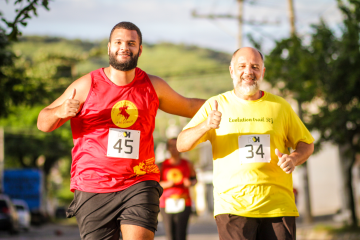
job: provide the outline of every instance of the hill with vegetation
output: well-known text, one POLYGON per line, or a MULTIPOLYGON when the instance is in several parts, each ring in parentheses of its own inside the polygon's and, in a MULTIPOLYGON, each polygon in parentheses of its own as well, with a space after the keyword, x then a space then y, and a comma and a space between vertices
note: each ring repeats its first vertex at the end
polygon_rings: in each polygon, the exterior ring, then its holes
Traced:
MULTIPOLYGON (((13 44, 13 49, 18 57, 17 65, 23 66, 27 76, 47 86, 48 93, 44 99, 44 104, 48 104, 61 94, 68 85, 79 77, 95 69, 108 66, 107 44, 107 40, 93 42, 78 40, 70 40, 62 38, 33 36, 22 37, 19 42, 13 44)), ((152 45, 144 43, 143 48, 143 53, 139 59, 138 66, 148 73, 162 77, 173 88, 181 94, 188 97, 205 98, 224 92, 232 88, 232 82, 229 75, 228 68, 231 56, 228 54, 194 46, 178 45, 168 43, 152 44, 152 45)), ((167 125, 162 118, 174 118, 160 113, 159 112, 158 125, 167 125)), ((165 134, 159 133, 160 137, 164 137, 165 134)))
MULTIPOLYGON (((22 38, 17 42, 13 43, 12 48, 17 57, 15 62, 16 68, 21 70, 23 76, 31 79, 32 87, 43 86, 45 91, 38 93, 40 101, 31 107, 25 106, 12 107, 10 115, 0 120, 0 125, 5 129, 5 168, 11 168, 38 167, 42 168, 47 176, 54 176, 59 173, 64 181, 57 187, 55 182, 50 179, 47 184, 50 194, 57 195, 66 202, 72 197, 69 191, 69 177, 71 158, 72 138, 69 123, 51 133, 41 133, 36 126, 37 116, 40 110, 58 97, 71 82, 95 69, 108 66, 107 40, 94 42, 42 36, 28 36, 22 38), (55 164, 58 172, 53 172, 55 164)), ((150 44, 143 43, 143 52, 139 60, 138 66, 149 74, 160 76, 176 91, 185 96, 205 99, 233 88, 229 74, 228 68, 231 55, 194 46, 178 45, 168 43, 150 44)), ((187 123, 188 119, 167 114, 159 110, 156 121, 156 128, 154 133, 155 145, 166 140, 166 130, 170 124, 176 124, 182 127, 187 123)))

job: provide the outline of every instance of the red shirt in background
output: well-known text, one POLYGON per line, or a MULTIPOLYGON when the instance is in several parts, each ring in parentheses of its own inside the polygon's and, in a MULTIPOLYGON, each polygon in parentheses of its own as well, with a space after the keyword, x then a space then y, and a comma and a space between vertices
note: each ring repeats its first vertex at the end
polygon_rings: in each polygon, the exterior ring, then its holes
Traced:
POLYGON ((184 159, 181 159, 179 165, 174 165, 170 164, 169 158, 162 163, 161 168, 161 181, 168 181, 170 180, 174 182, 174 186, 170 188, 164 189, 163 193, 160 199, 160 207, 165 209, 165 202, 167 198, 185 198, 185 206, 191 206, 191 200, 189 192, 189 188, 183 186, 183 182, 184 178, 190 178, 191 171, 189 165, 188 161, 184 159))

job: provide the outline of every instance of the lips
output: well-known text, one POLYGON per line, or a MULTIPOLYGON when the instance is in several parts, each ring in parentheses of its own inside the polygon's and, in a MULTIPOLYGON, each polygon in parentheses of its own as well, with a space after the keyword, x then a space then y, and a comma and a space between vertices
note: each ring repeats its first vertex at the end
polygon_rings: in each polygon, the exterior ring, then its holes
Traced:
POLYGON ((128 54, 117 54, 117 56, 124 57, 130 57, 132 55, 128 54))
POLYGON ((115 55, 122 57, 132 57, 132 53, 131 52, 127 53, 122 52, 122 53, 117 52, 117 54, 115 55))
POLYGON ((255 78, 241 78, 241 81, 244 82, 255 82, 255 78))

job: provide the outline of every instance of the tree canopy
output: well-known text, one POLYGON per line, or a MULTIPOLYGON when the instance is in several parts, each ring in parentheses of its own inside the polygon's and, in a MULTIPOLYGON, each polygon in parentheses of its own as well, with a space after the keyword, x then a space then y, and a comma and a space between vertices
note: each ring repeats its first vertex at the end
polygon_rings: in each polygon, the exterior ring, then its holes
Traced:
POLYGON ((348 205, 352 213, 352 225, 357 227, 357 220, 352 185, 352 167, 356 160, 356 155, 360 153, 360 107, 359 103, 360 95, 359 89, 360 85, 360 39, 360 1, 352 0, 346 1, 338 0, 338 5, 343 15, 343 23, 340 29, 341 34, 335 34, 324 21, 314 25, 309 44, 305 44, 301 38, 294 37, 277 42, 276 46, 267 58, 272 67, 267 72, 267 79, 273 86, 277 86, 284 95, 291 94, 299 103, 300 109, 303 113, 305 123, 310 129, 318 132, 320 136, 316 144, 318 150, 324 142, 330 141, 340 146, 341 164, 344 170, 345 184, 349 198, 348 205))
MULTIPOLYGON (((24 73, 24 66, 15 66, 14 61, 19 57, 10 49, 11 42, 16 41, 21 34, 19 27, 19 25, 26 26, 28 21, 31 17, 32 14, 37 15, 37 7, 42 6, 48 9, 48 0, 14 0, 13 3, 16 8, 16 14, 15 19, 11 20, 5 18, 0 9, 0 19, 1 17, 0 26, 0 106, 0 117, 7 116, 11 107, 20 105, 21 104, 27 104, 32 105, 42 100, 41 98, 45 96, 44 86, 41 82, 28 78, 24 73)), ((5 1, 9 4, 9 0, 5 1)))
MULTIPOLYGON (((22 34, 18 25, 27 26, 28 20, 32 18, 31 14, 37 16, 37 8, 41 6, 48 10, 49 0, 14 0, 13 3, 16 8, 16 15, 14 19, 10 20, 4 17, 2 12, 0 10, 1 21, 6 24, 4 26, 0 25, 0 32, 2 31, 8 38, 9 41, 16 41, 21 34, 22 34)), ((4 0, 8 3, 9 3, 9 0, 4 0)))

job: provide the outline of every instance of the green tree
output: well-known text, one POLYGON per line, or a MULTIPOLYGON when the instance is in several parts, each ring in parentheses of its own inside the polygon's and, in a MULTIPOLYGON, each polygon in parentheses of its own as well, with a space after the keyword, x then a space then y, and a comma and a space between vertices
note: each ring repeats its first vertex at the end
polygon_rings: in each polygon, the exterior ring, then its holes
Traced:
MULTIPOLYGON (((15 11, 16 11, 16 15, 14 20, 9 20, 4 17, 3 18, 3 14, 0 10, 1 21, 5 23, 5 27, 1 25, 0 26, 0 32, 1 32, 8 37, 9 41, 16 41, 21 34, 22 34, 20 30, 19 29, 19 25, 26 26, 27 26, 27 22, 30 18, 31 20, 31 16, 33 13, 36 17, 37 15, 37 8, 41 6, 48 10, 49 10, 48 3, 49 5, 49 0, 14 0, 13 2, 15 7, 17 7, 15 11), (8 28, 10 31, 9 33, 5 33, 8 28)), ((9 3, 9 0, 6 0, 7 3, 9 3)))
POLYGON ((338 0, 338 4, 344 18, 343 25, 341 29, 342 35, 338 38, 323 24, 316 27, 317 31, 314 36, 312 44, 314 55, 318 56, 316 64, 317 76, 320 81, 321 91, 323 102, 319 107, 319 112, 311 115, 311 127, 319 131, 321 136, 319 142, 330 141, 339 145, 344 181, 344 185, 348 198, 347 206, 351 209, 352 226, 357 228, 358 224, 356 213, 352 181, 353 176, 352 169, 356 160, 356 155, 360 153, 360 106, 359 104, 360 94, 359 90, 360 86, 360 39, 359 35, 360 29, 360 1, 356 0, 352 0, 346 1, 338 0))
POLYGON ((25 104, 13 105, 8 107, 9 114, 0 120, 0 126, 4 127, 5 133, 5 157, 6 155, 5 167, 35 168, 40 167, 37 160, 41 155, 44 160, 42 167, 46 176, 49 174, 51 169, 58 159, 63 158, 71 159, 72 138, 69 124, 66 124, 58 130, 51 133, 42 133, 37 128, 37 116, 41 109, 51 101, 60 95, 73 80, 74 71, 73 70, 75 64, 85 59, 89 54, 79 50, 78 52, 66 44, 66 40, 45 37, 41 38, 37 37, 26 37, 19 40, 15 45, 20 56, 16 58, 13 64, 13 68, 24 67, 23 76, 27 78, 33 84, 41 87, 41 92, 38 88, 34 87, 34 94, 38 99, 31 107, 25 104), (58 47, 52 48, 45 42, 52 43, 58 47))
MULTIPOLYGON (((11 42, 16 41, 21 32, 18 25, 27 26, 27 20, 30 19, 32 14, 37 15, 37 7, 42 6, 48 9, 48 0, 14 0, 14 5, 19 6, 16 10, 16 14, 15 19, 11 21, 6 19, 1 11, 0 12, 0 76, 0 117, 8 115, 11 106, 17 106, 21 104, 28 104, 32 105, 40 100, 39 98, 44 92, 43 85, 26 77, 24 74, 25 69, 22 67, 15 67, 14 62, 17 57, 16 56, 11 49, 11 42)), ((8 0, 5 2, 9 3, 8 0)))
POLYGON ((356 156, 360 151, 360 109, 359 102, 360 94, 358 90, 360 86, 360 71, 358 67, 360 63, 360 43, 359 39, 360 25, 360 0, 350 0, 346 1, 338 0, 338 5, 344 17, 343 24, 340 29, 339 37, 322 21, 317 25, 313 26, 314 32, 311 36, 310 44, 306 45, 298 38, 292 38, 279 41, 274 49, 267 58, 267 61, 272 68, 267 70, 267 80, 271 82, 273 86, 277 86, 285 96, 290 96, 297 100, 301 116, 304 116, 304 120, 310 130, 316 130, 320 133, 320 137, 316 144, 316 150, 320 148, 322 143, 329 141, 339 146, 344 179, 344 185, 348 198, 347 206, 351 211, 352 226, 357 228, 357 221, 352 183, 352 168, 356 160, 356 156), (316 112, 312 111, 308 107, 315 104, 319 107, 316 112))
MULTIPOLYGON (((266 73, 266 79, 274 86, 280 90, 280 94, 285 97, 291 97, 297 101, 298 107, 298 115, 303 121, 303 103, 310 102, 316 94, 317 88, 316 79, 313 73, 314 67, 314 60, 311 53, 307 47, 302 44, 302 39, 294 35, 291 38, 282 40, 277 42, 275 47, 267 57, 265 62, 268 67, 266 73)), ((307 164, 306 162, 301 166, 304 167, 302 179, 304 188, 305 207, 304 218, 304 222, 311 222, 312 220, 311 212, 310 195, 307 170, 307 164)))

